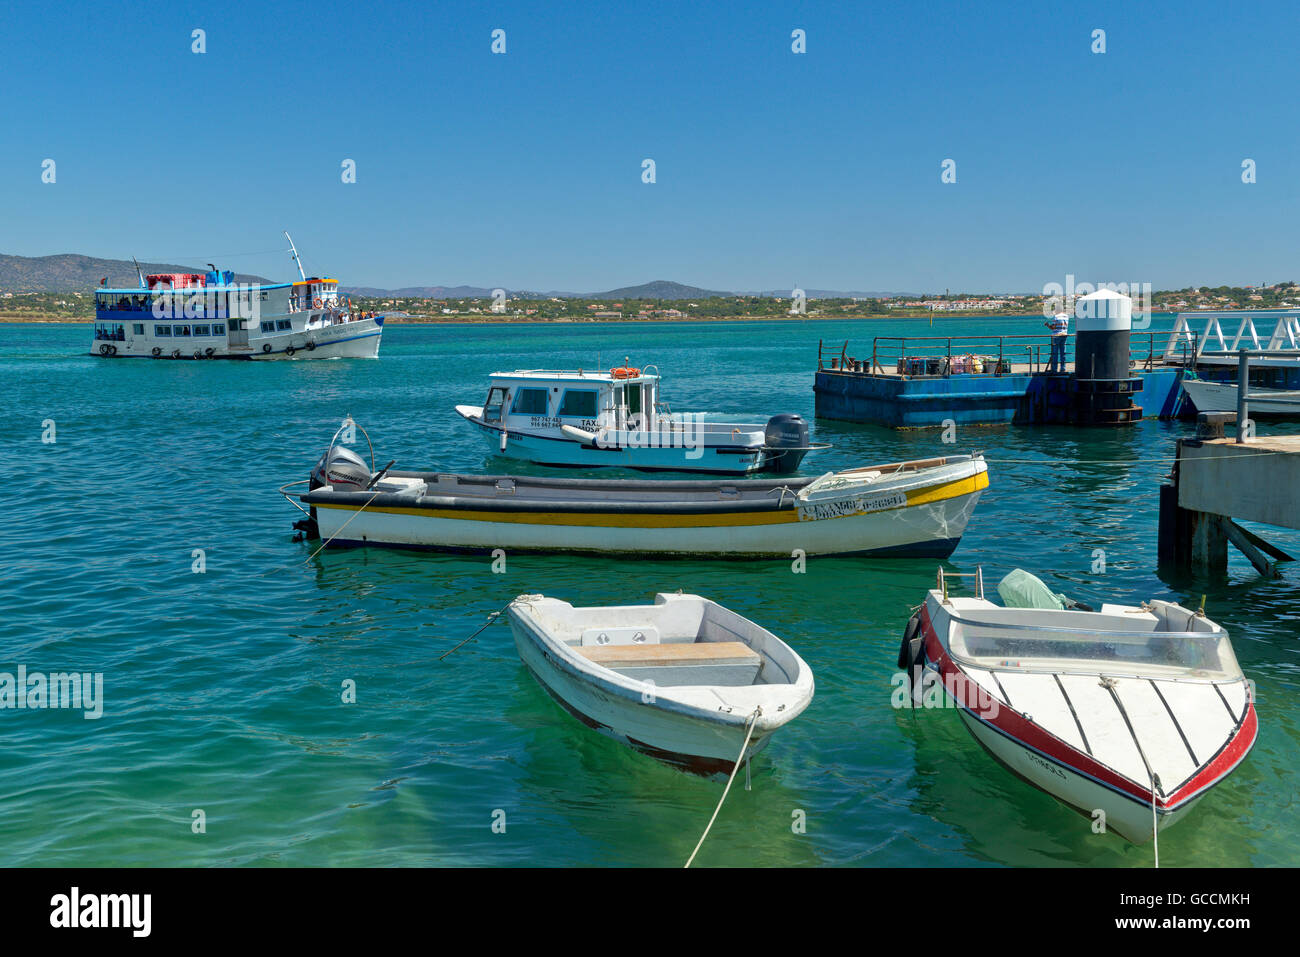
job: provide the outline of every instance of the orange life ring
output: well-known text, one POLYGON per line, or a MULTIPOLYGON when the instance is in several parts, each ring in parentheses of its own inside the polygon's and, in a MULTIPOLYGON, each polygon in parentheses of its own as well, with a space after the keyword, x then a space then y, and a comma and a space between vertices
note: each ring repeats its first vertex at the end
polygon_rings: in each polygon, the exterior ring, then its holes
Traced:
POLYGON ((610 370, 611 376, 616 379, 638 377, 641 373, 641 369, 633 367, 617 367, 610 370))
POLYGON ((323 306, 323 302, 321 298, 316 298, 313 303, 313 307, 316 309, 321 309, 323 306))

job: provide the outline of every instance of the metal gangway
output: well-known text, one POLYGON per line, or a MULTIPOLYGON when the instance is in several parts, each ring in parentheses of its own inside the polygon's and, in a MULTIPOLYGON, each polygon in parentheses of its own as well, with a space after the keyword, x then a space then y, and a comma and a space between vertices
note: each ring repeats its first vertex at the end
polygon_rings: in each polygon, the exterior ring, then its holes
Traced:
POLYGON ((1190 351, 1194 361, 1221 364, 1237 361, 1240 350, 1248 349, 1264 358, 1287 358, 1300 360, 1300 309, 1280 310, 1251 310, 1201 311, 1178 314, 1165 349, 1165 356, 1173 356, 1182 351, 1190 351), (1271 335, 1265 340, 1256 326, 1257 320, 1275 323, 1271 335), (1238 323, 1235 336, 1224 335, 1223 321, 1238 323), (1204 322, 1204 329, 1199 335, 1192 330, 1192 321, 1204 322))

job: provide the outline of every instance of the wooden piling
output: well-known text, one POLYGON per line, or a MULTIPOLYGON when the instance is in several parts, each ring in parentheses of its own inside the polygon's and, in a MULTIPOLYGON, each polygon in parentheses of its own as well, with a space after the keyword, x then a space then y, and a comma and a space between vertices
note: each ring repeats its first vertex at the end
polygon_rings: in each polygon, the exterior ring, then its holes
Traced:
POLYGON ((1276 562, 1295 559, 1238 524, 1234 518, 1291 528, 1300 528, 1300 497, 1292 491, 1300 485, 1300 436, 1227 440, 1224 427, 1237 421, 1234 413, 1202 413, 1198 418, 1197 438, 1178 440, 1175 463, 1168 483, 1160 488, 1158 560, 1161 565, 1206 574, 1222 575, 1227 570, 1227 546, 1230 541, 1263 576, 1278 577, 1276 562))

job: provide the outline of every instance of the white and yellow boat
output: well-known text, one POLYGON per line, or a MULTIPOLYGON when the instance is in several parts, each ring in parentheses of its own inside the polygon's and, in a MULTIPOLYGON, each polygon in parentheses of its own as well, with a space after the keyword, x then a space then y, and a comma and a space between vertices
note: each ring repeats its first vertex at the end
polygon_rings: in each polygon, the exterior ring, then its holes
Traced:
POLYGON ((289 492, 296 482, 280 490, 310 516, 296 526, 332 546, 388 546, 464 552, 519 551, 754 558, 805 554, 946 557, 956 548, 988 479, 986 462, 977 453, 851 469, 814 478, 678 481, 487 476, 373 469, 349 449, 332 444, 313 471, 308 491, 289 492))

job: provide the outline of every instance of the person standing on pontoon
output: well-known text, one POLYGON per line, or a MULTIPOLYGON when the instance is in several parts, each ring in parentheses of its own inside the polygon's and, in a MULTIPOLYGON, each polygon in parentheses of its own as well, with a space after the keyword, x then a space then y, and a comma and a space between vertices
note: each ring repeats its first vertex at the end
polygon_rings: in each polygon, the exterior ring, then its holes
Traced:
POLYGON ((1056 372, 1065 373, 1066 347, 1068 337, 1069 319, 1068 315, 1062 311, 1055 314, 1044 326, 1051 330, 1051 350, 1049 363, 1047 371, 1051 373, 1056 372))

